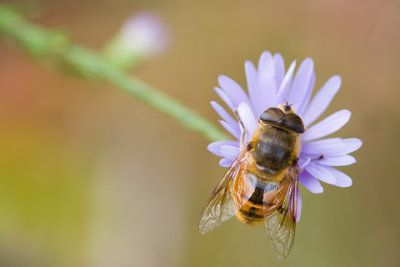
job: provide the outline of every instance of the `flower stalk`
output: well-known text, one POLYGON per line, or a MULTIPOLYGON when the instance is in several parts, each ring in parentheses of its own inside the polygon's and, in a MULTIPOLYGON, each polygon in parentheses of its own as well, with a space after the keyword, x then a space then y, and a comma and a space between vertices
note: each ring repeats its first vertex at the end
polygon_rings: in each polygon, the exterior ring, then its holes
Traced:
POLYGON ((5 5, 0 5, 0 35, 18 45, 26 52, 35 58, 53 67, 72 72, 92 81, 104 81, 109 83, 137 98, 154 108, 172 117, 188 128, 199 132, 211 141, 226 140, 228 137, 213 124, 196 112, 184 106, 178 101, 170 97, 140 80, 130 75, 114 66, 97 53, 75 44, 68 40, 67 36, 61 32, 49 30, 31 23, 23 17, 14 9, 5 5))

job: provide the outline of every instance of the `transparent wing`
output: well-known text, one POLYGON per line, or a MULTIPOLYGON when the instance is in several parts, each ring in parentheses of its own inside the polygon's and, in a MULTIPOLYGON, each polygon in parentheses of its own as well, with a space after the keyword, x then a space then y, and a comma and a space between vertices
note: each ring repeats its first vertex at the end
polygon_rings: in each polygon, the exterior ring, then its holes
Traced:
POLYGON ((294 241, 296 225, 297 207, 297 192, 298 188, 297 183, 297 179, 295 180, 289 179, 286 183, 290 183, 289 186, 286 197, 280 207, 278 207, 274 214, 267 219, 265 223, 271 244, 273 245, 280 259, 287 257, 292 247, 294 241))
POLYGON ((247 151, 242 151, 222 179, 213 192, 210 196, 207 202, 202 211, 199 222, 199 229, 202 234, 206 233, 214 228, 232 217, 236 213, 235 208, 233 200, 233 196, 231 191, 232 183, 236 178, 239 175, 244 171, 244 163, 246 159, 247 155, 247 151))

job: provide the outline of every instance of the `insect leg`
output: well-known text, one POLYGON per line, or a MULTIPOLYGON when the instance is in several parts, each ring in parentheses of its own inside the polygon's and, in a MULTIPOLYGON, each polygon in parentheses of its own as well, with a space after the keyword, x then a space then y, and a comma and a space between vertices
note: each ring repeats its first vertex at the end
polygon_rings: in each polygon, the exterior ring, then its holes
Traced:
POLYGON ((237 107, 234 111, 235 114, 243 130, 241 136, 240 143, 240 147, 241 149, 244 145, 245 137, 246 129, 239 115, 237 107))
POLYGON ((300 172, 304 170, 305 168, 310 162, 315 161, 321 160, 325 158, 325 156, 326 155, 322 154, 318 157, 314 158, 308 158, 307 161, 306 161, 301 165, 299 167, 300 172))

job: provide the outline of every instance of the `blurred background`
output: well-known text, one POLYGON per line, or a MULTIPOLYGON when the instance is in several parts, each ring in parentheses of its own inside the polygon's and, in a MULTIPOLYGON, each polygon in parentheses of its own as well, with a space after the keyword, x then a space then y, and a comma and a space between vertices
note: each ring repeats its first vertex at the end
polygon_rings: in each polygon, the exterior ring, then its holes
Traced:
POLYGON ((244 61, 249 59, 256 63, 263 50, 282 53, 287 67, 294 58, 301 62, 306 56, 314 58, 317 89, 332 75, 339 74, 343 79, 342 87, 324 116, 344 108, 352 110, 351 122, 333 136, 346 138, 357 137, 364 141, 362 148, 353 154, 358 160, 357 164, 340 168, 353 178, 353 187, 341 189, 324 184, 324 194, 314 195, 302 187, 303 211, 297 230, 294 248, 286 261, 278 260, 268 240, 263 226, 249 227, 233 219, 203 237, 197 230, 199 211, 226 170, 218 166, 218 158, 207 151, 208 140, 199 134, 186 129, 174 120, 110 85, 102 83, 91 83, 43 66, 22 52, 0 42, 0 266, 77 266, 100 267, 117 266, 322 266, 398 266, 400 261, 399 164, 400 109, 399 100, 400 76, 400 2, 396 0, 265 1, 187 1, 181 0, 147 1, 108 0, 81 1, 42 0, 32 20, 42 26, 64 30, 73 41, 87 47, 100 50, 118 31, 127 18, 136 12, 149 11, 158 14, 170 30, 173 39, 167 52, 147 61, 131 73, 182 102, 217 124, 217 117, 208 102, 218 98, 213 90, 219 74, 226 74, 245 86, 244 61))

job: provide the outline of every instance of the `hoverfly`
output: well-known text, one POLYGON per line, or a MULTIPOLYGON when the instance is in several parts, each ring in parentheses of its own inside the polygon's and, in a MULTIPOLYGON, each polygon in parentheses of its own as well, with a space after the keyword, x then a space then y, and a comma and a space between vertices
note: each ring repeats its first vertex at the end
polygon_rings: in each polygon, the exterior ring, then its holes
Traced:
POLYGON ((264 222, 271 242, 281 259, 286 257, 289 253, 293 244, 295 233, 297 212, 298 190, 298 177, 299 173, 298 158, 300 151, 300 138, 305 129, 302 120, 295 112, 288 103, 267 110, 260 115, 258 127, 248 143, 244 144, 244 129, 241 140, 241 152, 210 196, 201 214, 199 222, 199 229, 202 234, 206 233, 230 218, 234 215, 243 223, 252 225, 264 222))

